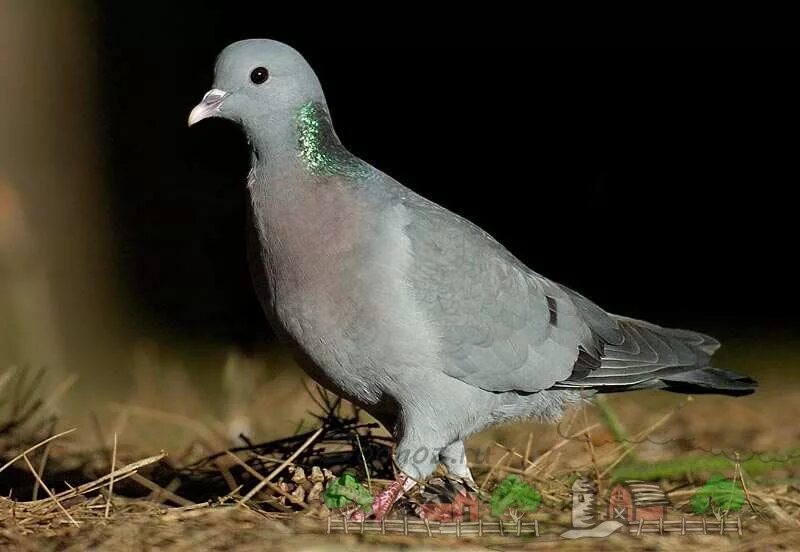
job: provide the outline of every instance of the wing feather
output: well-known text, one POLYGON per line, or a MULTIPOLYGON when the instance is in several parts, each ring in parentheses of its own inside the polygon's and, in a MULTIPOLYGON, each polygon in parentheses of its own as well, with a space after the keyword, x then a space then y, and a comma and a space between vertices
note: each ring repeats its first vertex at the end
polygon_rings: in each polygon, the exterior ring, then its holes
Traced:
POLYGON ((493 392, 516 391, 528 393, 551 388, 620 390, 661 385, 660 378, 692 371, 709 365, 711 355, 720 345, 713 338, 691 331, 667 329, 645 322, 610 314, 573 290, 555 283, 529 269, 489 235, 468 221, 414 194, 405 197, 410 215, 406 230, 413 258, 409 281, 419 306, 440 337, 444 373, 473 385, 493 392))
POLYGON ((515 391, 532 392, 548 388, 570 376, 582 350, 597 351, 593 336, 571 294, 556 284, 530 270, 487 234, 474 225, 436 205, 411 197, 414 204, 407 232, 414 261, 409 280, 418 303, 439 334, 445 374, 490 391, 515 391))

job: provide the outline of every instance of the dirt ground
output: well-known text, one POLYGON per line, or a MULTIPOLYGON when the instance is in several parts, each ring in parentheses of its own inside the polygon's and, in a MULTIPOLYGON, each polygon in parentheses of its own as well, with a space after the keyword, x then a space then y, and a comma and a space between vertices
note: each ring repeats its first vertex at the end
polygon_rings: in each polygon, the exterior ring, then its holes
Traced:
MULTIPOLYGON (((134 392, 126 403, 111 405, 106 413, 76 426, 76 430, 45 443, 45 439, 67 428, 53 405, 71 391, 66 383, 39 397, 35 378, 17 372, 0 373, 0 482, 7 497, 0 500, 0 548, 24 550, 387 550, 438 550, 456 547, 464 550, 615 549, 680 550, 692 549, 753 550, 794 549, 800 540, 800 382, 797 368, 800 352, 788 345, 760 348, 745 344, 725 352, 725 366, 754 374, 762 385, 755 395, 738 399, 645 392, 608 396, 602 404, 590 404, 569 414, 558 426, 528 423, 502 427, 475 436, 468 443, 477 483, 489 491, 507 474, 519 474, 538 489, 544 499, 539 509, 525 518, 540 520, 540 537, 471 537, 326 534, 326 508, 308 498, 302 507, 268 485, 258 501, 243 500, 246 491, 274 469, 276 464, 254 464, 255 449, 223 454, 213 461, 215 477, 190 481, 179 468, 234 446, 230 427, 256 428, 257 437, 267 440, 283 435, 314 435, 314 416, 295 418, 292 428, 258 429, 256 407, 237 404, 236 412, 210 413, 200 398, 167 401, 157 382, 148 384, 156 400, 140 400, 148 393, 134 392), (571 484, 577 476, 587 476, 597 484, 600 503, 616 480, 645 479, 658 483, 671 502, 668 519, 691 516, 689 501, 695 489, 715 471, 734 479, 739 469, 747 489, 747 504, 735 515, 742 520, 742 535, 615 535, 602 539, 564 540, 558 535, 570 527, 571 484)), ((298 373, 290 371, 267 382, 264 392, 312 412, 318 409, 298 373)), ((273 480, 284 494, 294 492, 288 470, 273 480)), ((285 460, 298 443, 290 440, 280 460, 285 460)), ((364 444, 379 443, 363 432, 364 444)), ((369 485, 380 486, 384 481, 377 477, 369 485)))

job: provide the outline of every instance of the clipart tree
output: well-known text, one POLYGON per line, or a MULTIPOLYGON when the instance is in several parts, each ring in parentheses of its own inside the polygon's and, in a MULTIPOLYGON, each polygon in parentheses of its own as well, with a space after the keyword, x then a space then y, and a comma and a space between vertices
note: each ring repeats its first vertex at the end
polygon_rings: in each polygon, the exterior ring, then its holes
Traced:
POLYGON ((692 510, 695 514, 702 515, 711 511, 715 517, 720 518, 729 512, 740 511, 745 501, 745 494, 742 488, 736 485, 736 479, 730 480, 719 474, 713 474, 705 484, 699 488, 691 499, 692 510))
POLYGON ((333 510, 343 510, 354 505, 358 506, 365 512, 369 512, 374 499, 370 492, 364 487, 352 473, 346 472, 339 477, 328 484, 323 494, 323 499, 326 506, 333 510))
POLYGON ((530 485, 519 478, 515 475, 509 475, 496 487, 490 499, 491 515, 500 518, 506 511, 512 519, 516 522, 527 512, 533 512, 537 510, 541 502, 541 495, 530 485))

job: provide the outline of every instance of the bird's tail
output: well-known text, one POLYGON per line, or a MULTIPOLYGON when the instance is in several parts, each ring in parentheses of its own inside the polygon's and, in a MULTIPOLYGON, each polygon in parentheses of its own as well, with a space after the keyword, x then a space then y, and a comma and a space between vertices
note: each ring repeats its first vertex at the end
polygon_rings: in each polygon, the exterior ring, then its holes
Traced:
POLYGON ((660 389, 673 392, 699 394, 718 394, 739 396, 753 393, 758 385, 756 381, 744 375, 711 366, 711 357, 719 347, 719 342, 708 336, 692 331, 664 328, 642 321, 612 315, 619 326, 621 337, 618 343, 604 345, 599 365, 583 373, 577 378, 562 383, 564 387, 592 389, 598 392, 616 392, 640 389, 660 389))
POLYGON ((666 376, 660 380, 663 385, 662 390, 680 393, 697 394, 719 394, 735 396, 741 396, 751 394, 755 391, 757 384, 755 380, 747 376, 731 371, 708 366, 670 376, 666 376))

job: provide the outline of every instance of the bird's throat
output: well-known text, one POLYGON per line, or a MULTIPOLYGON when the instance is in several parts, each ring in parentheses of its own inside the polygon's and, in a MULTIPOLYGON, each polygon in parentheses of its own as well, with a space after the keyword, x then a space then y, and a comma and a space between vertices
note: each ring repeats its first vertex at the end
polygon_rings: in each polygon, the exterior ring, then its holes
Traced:
POLYGON ((338 175, 356 178, 366 177, 370 171, 369 166, 345 149, 334 132, 328 112, 323 103, 313 101, 304 104, 298 109, 295 115, 297 132, 297 152, 306 169, 315 175, 330 176, 338 175))

